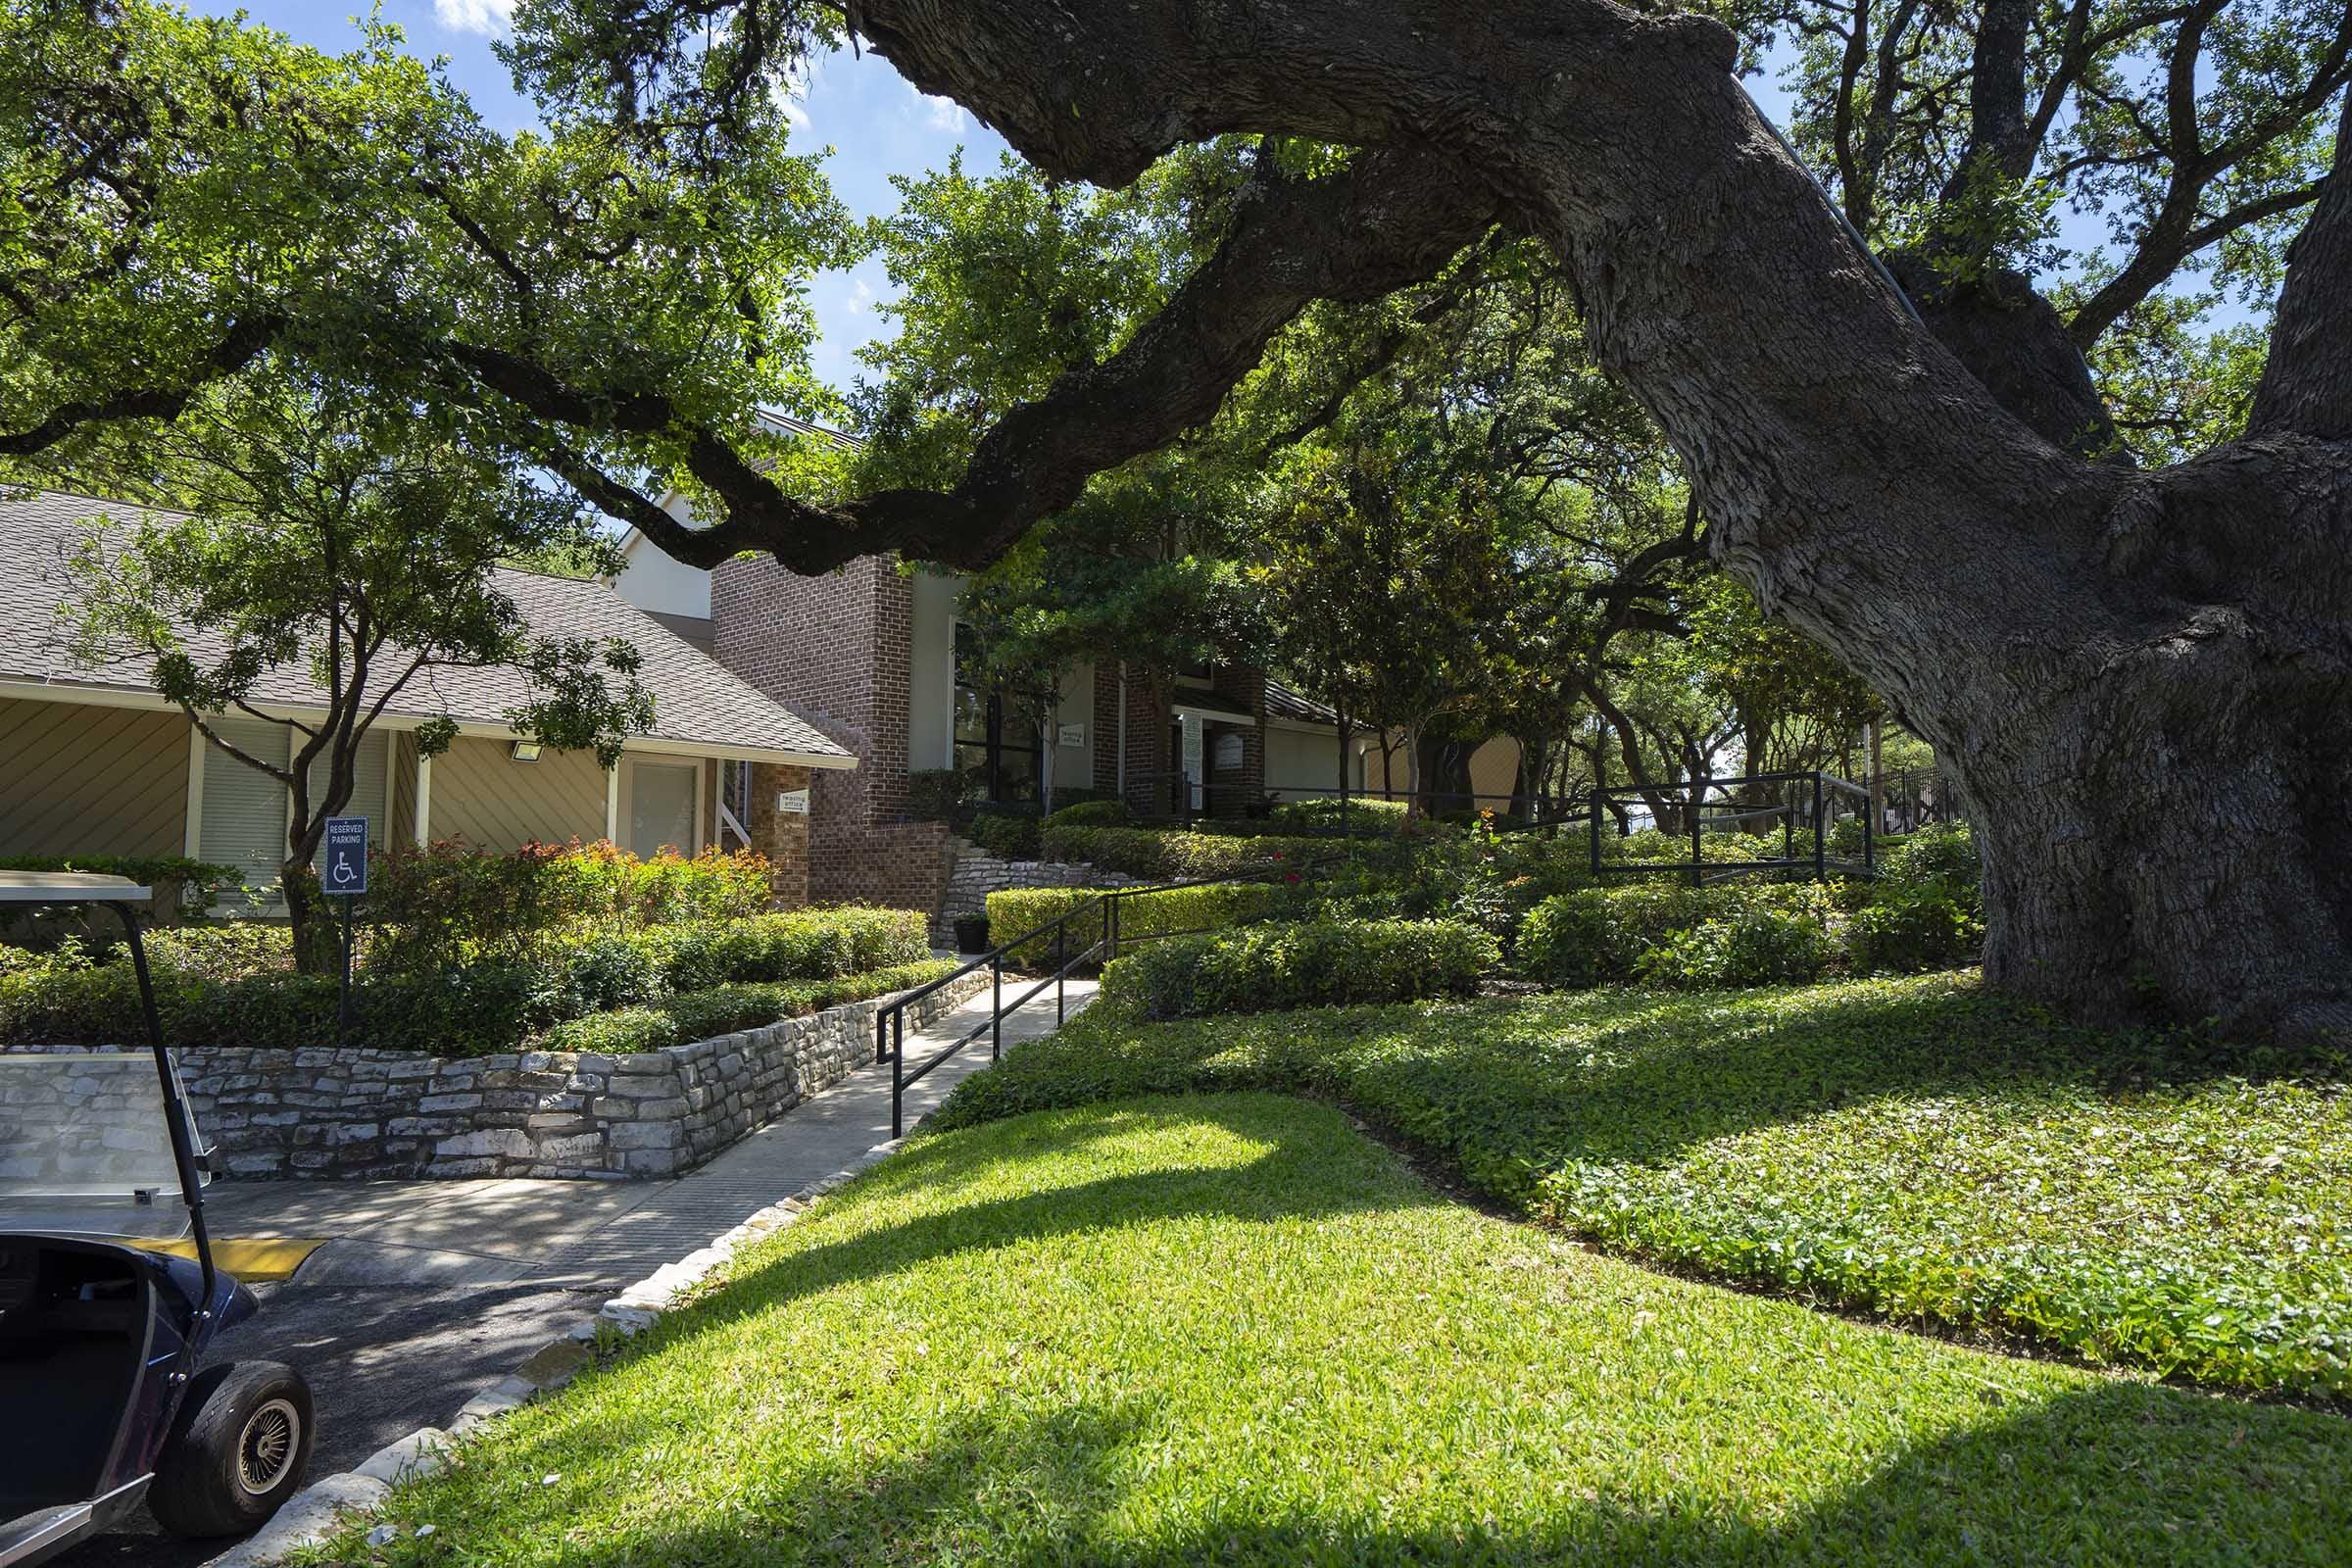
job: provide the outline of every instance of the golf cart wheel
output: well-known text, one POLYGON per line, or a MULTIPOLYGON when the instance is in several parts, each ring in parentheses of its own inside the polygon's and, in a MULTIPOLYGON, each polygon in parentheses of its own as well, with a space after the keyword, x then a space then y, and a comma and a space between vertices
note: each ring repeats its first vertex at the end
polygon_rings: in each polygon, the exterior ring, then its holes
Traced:
POLYGON ((154 1516, 167 1531, 185 1538, 246 1534, 268 1521, 300 1484, 314 1437, 313 1396, 301 1374, 280 1362, 249 1361, 217 1365, 200 1372, 189 1386, 146 1498, 154 1516))

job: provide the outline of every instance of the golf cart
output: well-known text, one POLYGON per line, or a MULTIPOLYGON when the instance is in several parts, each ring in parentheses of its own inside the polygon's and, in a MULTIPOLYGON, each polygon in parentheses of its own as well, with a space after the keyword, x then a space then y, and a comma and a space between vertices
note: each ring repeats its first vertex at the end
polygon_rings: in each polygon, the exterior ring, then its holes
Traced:
POLYGON ((299 1372, 273 1361, 199 1365, 214 1337, 256 1311, 253 1293, 216 1269, 203 1215, 199 1142, 163 1036, 134 906, 149 900, 149 890, 118 876, 0 871, 0 906, 101 905, 120 914, 127 933, 149 1039, 148 1052, 0 1054, 0 1568, 39 1562, 116 1524, 145 1500, 158 1522, 175 1535, 221 1536, 247 1532, 266 1522, 299 1484, 314 1437, 312 1396, 299 1372))

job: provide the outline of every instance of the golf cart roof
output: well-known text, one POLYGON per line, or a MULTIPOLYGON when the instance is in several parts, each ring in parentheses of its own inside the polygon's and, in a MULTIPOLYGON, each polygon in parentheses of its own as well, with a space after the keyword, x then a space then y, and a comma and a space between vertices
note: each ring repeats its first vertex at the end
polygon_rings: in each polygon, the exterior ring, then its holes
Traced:
POLYGON ((81 871, 33 871, 0 870, 0 904, 94 904, 150 902, 152 890, 125 877, 81 871))

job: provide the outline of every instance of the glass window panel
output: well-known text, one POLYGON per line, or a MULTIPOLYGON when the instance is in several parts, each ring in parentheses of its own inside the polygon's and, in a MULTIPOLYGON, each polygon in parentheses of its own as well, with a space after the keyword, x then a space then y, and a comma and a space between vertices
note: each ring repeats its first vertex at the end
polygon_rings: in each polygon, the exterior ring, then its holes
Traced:
POLYGON ((629 852, 644 858, 656 855, 666 845, 690 856, 694 851, 694 821, 697 770, 694 764, 652 763, 639 761, 632 764, 630 812, 627 830, 629 852))

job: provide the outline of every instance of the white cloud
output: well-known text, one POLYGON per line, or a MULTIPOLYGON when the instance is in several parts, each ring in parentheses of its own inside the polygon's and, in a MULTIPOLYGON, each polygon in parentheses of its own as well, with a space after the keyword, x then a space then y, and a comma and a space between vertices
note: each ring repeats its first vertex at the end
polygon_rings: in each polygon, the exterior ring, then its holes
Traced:
POLYGON ((851 315, 863 315, 874 298, 873 290, 863 278, 855 278, 846 302, 846 308, 851 315))
POLYGON ((925 124, 934 129, 957 134, 966 128, 967 121, 964 110, 951 98, 923 94, 911 83, 906 83, 906 90, 910 100, 909 108, 920 108, 925 124))
POLYGON ((807 107, 811 85, 808 66, 804 62, 788 66, 783 81, 774 89, 778 104, 793 131, 808 133, 812 126, 807 107))
POLYGON ((441 24, 458 30, 489 34, 503 32, 511 26, 514 0, 433 0, 434 15, 441 24))

